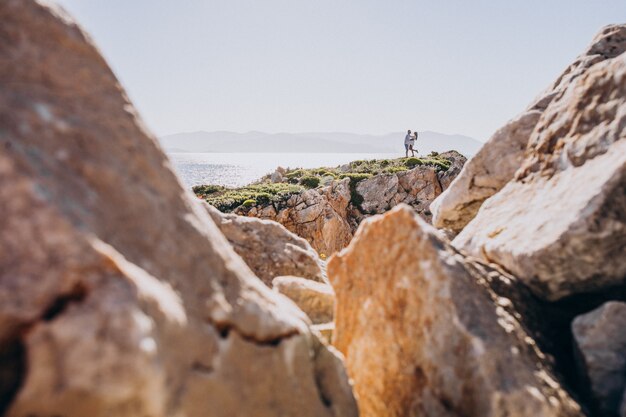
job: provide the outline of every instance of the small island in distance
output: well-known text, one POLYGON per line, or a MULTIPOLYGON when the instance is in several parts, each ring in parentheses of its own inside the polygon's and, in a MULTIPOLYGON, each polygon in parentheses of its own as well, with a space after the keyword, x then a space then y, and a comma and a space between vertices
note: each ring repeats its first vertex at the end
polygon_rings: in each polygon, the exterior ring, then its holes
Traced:
MULTIPOLYGON (((204 152, 225 153, 336 153, 392 153, 399 152, 404 153, 403 145, 404 131, 380 135, 333 132, 285 133, 267 133, 254 131, 243 133, 220 131, 212 132, 198 131, 194 132, 167 135, 160 138, 161 143, 168 152, 191 152, 200 153, 204 152)), ((432 152, 444 152, 453 149, 467 156, 475 154, 482 145, 482 142, 467 136, 456 134, 446 134, 429 131, 419 131, 419 137, 417 143, 417 148, 422 155, 432 152)))

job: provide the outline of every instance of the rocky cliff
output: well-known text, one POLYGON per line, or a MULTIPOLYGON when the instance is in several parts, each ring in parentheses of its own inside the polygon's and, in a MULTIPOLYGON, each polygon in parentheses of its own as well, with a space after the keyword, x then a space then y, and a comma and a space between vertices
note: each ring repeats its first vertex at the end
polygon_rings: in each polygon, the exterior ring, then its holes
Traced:
POLYGON ((248 215, 225 214, 208 206, 182 187, 169 163, 87 35, 60 9, 36 0, 0 1, 0 333, 0 415, 15 417, 195 416, 530 417, 626 416, 626 177, 626 25, 606 27, 582 56, 562 75, 545 97, 499 131, 460 172, 463 159, 454 154, 375 163, 385 172, 364 172, 372 163, 362 162, 319 172, 278 170, 266 181, 241 190, 203 188, 195 191, 213 204, 248 215), (312 235, 318 248, 329 252, 351 242, 329 260, 327 273, 312 246, 277 223, 253 217, 268 217, 312 235), (428 202, 434 198, 435 224, 453 230, 446 235, 428 223, 428 202), (510 149, 512 157, 500 171, 495 157, 510 149))
POLYGON ((330 168, 286 170, 280 167, 271 175, 250 186, 235 190, 212 186, 201 186, 193 188, 197 195, 222 210, 245 216, 277 221, 289 230, 304 238, 321 254, 330 255, 347 246, 359 225, 364 219, 372 215, 384 213, 400 203, 408 204, 428 222, 431 217, 429 204, 446 189, 461 170, 467 158, 454 151, 440 154, 432 154, 425 158, 404 158, 393 160, 356 161, 340 167, 330 168))

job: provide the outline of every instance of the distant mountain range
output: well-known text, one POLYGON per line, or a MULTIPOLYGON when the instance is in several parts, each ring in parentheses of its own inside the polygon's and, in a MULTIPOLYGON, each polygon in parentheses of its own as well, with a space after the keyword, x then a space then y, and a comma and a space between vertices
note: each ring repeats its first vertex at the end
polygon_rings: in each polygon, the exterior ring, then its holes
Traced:
MULTIPOLYGON (((271 133, 255 132, 239 133, 223 131, 211 132, 198 131, 189 133, 182 133, 164 136, 160 140, 164 148, 169 152, 204 152, 227 153, 233 152, 248 153, 391 153, 404 153, 403 141, 405 133, 401 132, 379 135, 332 132, 288 133, 271 133)), ((420 132, 416 147, 420 154, 425 154, 433 151, 442 152, 450 150, 456 150, 465 155, 474 155, 483 144, 477 140, 463 135, 451 135, 428 131, 420 132)))

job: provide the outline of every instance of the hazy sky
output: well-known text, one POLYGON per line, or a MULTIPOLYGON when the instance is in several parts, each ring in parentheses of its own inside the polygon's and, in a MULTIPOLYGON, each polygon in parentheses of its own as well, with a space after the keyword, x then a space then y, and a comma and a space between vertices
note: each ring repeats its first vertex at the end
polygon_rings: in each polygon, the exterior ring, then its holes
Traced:
POLYGON ((343 131, 362 133, 384 133, 407 129, 432 130, 447 133, 462 133, 484 141, 498 127, 525 107, 542 90, 586 47, 595 33, 605 24, 626 22, 626 0, 450 0, 446 1, 358 0, 60 0, 91 33, 148 124, 158 135, 195 130, 266 131, 270 132, 343 131))

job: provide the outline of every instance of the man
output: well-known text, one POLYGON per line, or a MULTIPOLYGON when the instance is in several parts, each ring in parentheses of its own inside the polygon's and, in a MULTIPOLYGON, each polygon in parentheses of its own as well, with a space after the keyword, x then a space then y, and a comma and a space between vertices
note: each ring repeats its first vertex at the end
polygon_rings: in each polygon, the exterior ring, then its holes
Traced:
POLYGON ((414 154, 412 148, 412 144, 414 140, 413 137, 411 130, 408 130, 404 140, 405 152, 406 157, 408 158, 408 154, 410 149, 412 153, 412 157, 414 154))
MULTIPOLYGON (((413 154, 414 151, 418 151, 415 149, 415 145, 417 138, 418 140, 418 132, 416 131, 414 131, 410 145, 410 149, 413 154)), ((415 156, 414 153, 413 156, 415 156)))

